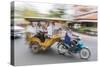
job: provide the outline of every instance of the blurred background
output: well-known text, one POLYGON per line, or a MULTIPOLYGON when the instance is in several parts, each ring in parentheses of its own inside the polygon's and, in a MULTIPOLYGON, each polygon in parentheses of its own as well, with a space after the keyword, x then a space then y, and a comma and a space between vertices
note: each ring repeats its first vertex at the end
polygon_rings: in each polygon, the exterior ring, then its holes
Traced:
POLYGON ((48 18, 52 18, 57 19, 57 18, 61 19, 65 19, 66 20, 66 24, 63 25, 67 25, 65 26, 69 27, 74 31, 86 34, 93 35, 97 35, 97 12, 98 14, 97 9, 97 7, 95 6, 88 6, 80 5, 60 4, 56 4, 42 3, 44 4, 40 3, 36 3, 24 2, 14 2, 14 6, 11 6, 15 8, 13 9, 11 9, 11 13, 15 13, 14 14, 14 15, 12 14, 11 17, 12 21, 15 21, 10 24, 13 24, 14 22, 14 25, 25 27, 26 26, 29 24, 30 24, 31 21, 29 20, 25 20, 25 18, 34 18, 32 19, 36 18, 40 19, 43 18, 41 19, 45 18, 43 19, 48 18))

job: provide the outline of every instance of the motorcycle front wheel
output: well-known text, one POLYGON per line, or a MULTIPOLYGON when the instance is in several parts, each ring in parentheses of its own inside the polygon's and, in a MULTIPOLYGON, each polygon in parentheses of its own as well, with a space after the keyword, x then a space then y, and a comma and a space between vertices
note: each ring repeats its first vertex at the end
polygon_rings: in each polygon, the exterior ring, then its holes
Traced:
POLYGON ((82 59, 86 59, 86 60, 90 58, 91 54, 90 50, 87 48, 82 48, 79 53, 80 55, 81 60, 82 59))

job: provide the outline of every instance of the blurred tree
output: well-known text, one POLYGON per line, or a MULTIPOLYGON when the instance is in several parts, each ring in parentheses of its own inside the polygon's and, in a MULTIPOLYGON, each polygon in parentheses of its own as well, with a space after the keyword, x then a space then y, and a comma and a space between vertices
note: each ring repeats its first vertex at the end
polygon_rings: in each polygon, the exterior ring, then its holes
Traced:
POLYGON ((55 7, 49 11, 49 13, 48 17, 54 17, 63 18, 63 15, 67 14, 65 12, 66 9, 65 8, 66 6, 61 4, 57 4, 53 6, 55 7))
POLYGON ((39 14, 39 13, 33 6, 27 5, 22 5, 20 6, 16 6, 15 8, 15 12, 14 10, 15 14, 15 17, 32 17, 40 15, 39 14))
POLYGON ((25 8, 22 13, 23 17, 34 17, 39 16, 38 10, 37 12, 35 9, 28 8, 25 8))

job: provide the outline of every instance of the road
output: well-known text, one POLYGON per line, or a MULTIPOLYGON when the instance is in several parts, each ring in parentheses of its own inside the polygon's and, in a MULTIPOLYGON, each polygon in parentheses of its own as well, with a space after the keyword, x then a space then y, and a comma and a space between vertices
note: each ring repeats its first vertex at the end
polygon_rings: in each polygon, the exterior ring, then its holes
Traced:
POLYGON ((92 53, 91 58, 88 60, 84 60, 79 58, 79 56, 71 57, 73 56, 67 56, 59 55, 57 52, 57 46, 55 43, 52 47, 51 45, 51 49, 47 50, 49 51, 38 53, 40 54, 33 54, 31 50, 28 45, 27 43, 26 45, 26 42, 24 38, 15 39, 14 41, 14 45, 15 51, 14 49, 15 53, 15 64, 16 66, 31 65, 35 65, 39 64, 37 65, 44 64, 50 64, 61 63, 65 63, 80 62, 95 61, 97 60, 97 37, 95 36, 96 37, 91 36, 81 35, 79 34, 83 40, 85 44, 85 45, 89 47, 92 53))

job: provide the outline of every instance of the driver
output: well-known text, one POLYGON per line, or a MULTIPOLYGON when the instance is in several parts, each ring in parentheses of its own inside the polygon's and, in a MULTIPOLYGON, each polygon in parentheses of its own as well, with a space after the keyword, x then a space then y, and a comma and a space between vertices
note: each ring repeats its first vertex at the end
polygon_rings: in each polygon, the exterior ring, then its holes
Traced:
POLYGON ((77 44, 73 43, 73 39, 77 37, 76 36, 75 34, 74 36, 71 30, 71 29, 67 28, 65 36, 64 41, 66 44, 66 46, 73 47, 77 44))

